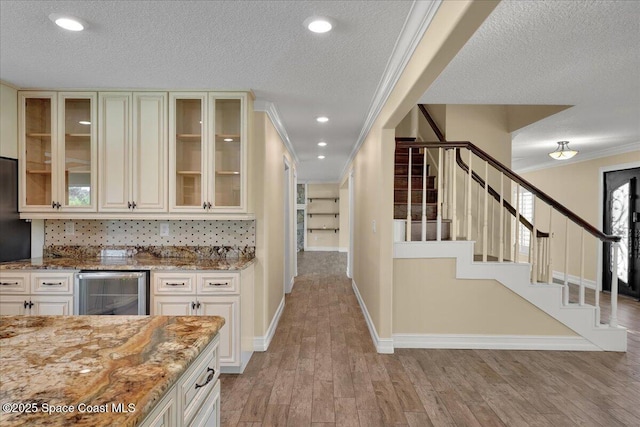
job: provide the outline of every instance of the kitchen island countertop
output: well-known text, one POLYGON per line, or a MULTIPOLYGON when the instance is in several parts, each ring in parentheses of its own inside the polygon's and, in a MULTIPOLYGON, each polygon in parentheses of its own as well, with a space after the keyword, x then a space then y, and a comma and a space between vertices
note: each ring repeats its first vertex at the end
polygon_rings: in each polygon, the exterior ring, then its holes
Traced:
POLYGON ((133 426, 140 423, 215 336, 224 324, 224 318, 213 316, 0 316, 0 402, 3 406, 0 415, 0 426, 74 425, 79 426, 133 426))

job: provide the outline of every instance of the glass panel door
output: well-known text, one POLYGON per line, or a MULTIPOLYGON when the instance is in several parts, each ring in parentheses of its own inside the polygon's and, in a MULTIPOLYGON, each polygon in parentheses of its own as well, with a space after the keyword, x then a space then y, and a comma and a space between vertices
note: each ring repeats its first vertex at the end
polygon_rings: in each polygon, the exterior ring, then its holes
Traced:
POLYGON ((175 147, 175 176, 176 206, 194 207, 203 205, 202 192, 202 180, 203 130, 203 99, 175 99, 175 118, 176 140, 175 147))
POLYGON ((92 177, 93 171, 92 164, 93 134, 92 130, 95 125, 92 121, 92 98, 65 98, 64 103, 64 127, 63 131, 64 139, 64 148, 63 152, 64 160, 64 192, 63 205, 70 207, 91 207, 93 195, 92 177))
POLYGON ((243 137, 242 132, 242 99, 215 99, 215 179, 215 207, 235 207, 241 205, 241 161, 243 137))
POLYGON ((53 185, 52 176, 52 163, 54 156, 52 142, 52 98, 41 97, 43 98, 25 98, 24 124, 25 158, 26 206, 44 206, 51 205, 53 201, 52 194, 53 185))

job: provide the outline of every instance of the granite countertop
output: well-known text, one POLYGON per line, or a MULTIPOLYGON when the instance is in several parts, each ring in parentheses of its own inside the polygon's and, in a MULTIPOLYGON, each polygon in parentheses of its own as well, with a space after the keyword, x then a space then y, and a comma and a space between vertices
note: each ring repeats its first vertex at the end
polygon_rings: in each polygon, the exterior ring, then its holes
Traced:
POLYGON ((211 259, 169 258, 143 257, 95 257, 89 258, 67 257, 44 257, 0 263, 0 270, 62 269, 77 270, 176 270, 241 270, 254 263, 254 258, 247 258, 243 257, 237 258, 211 259))
POLYGON ((0 402, 2 406, 0 426, 74 425, 79 426, 133 426, 141 422, 163 396, 214 337, 224 324, 224 318, 213 316, 0 316, 0 402), (14 413, 8 410, 6 403, 15 403, 14 409, 38 409, 38 413, 14 413), (74 406, 66 412, 43 413, 43 409, 63 409, 60 405, 74 406), (121 404, 128 412, 113 411, 113 405, 121 404))

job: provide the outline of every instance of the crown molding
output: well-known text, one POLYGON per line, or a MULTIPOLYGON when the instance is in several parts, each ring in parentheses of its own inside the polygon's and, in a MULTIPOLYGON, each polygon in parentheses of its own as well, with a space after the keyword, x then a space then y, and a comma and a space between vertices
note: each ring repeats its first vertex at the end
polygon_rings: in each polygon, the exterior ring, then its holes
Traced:
POLYGON ((374 123, 419 43, 443 0, 427 1, 414 1, 383 73, 371 102, 367 116, 356 143, 347 160, 340 176, 344 177, 348 172, 349 166, 354 159, 374 123))
POLYGON ((274 103, 266 100, 255 100, 253 105, 254 111, 259 111, 267 113, 267 114, 286 147, 291 154, 296 165, 300 163, 298 156, 293 147, 285 127, 281 119, 274 103))
POLYGON ((578 163, 625 153, 638 151, 638 147, 640 146, 640 141, 595 151, 583 154, 577 154, 580 156, 578 159, 569 161, 562 161, 552 160, 532 166, 521 168, 514 168, 514 170, 517 174, 521 174, 540 170, 572 165, 578 163))

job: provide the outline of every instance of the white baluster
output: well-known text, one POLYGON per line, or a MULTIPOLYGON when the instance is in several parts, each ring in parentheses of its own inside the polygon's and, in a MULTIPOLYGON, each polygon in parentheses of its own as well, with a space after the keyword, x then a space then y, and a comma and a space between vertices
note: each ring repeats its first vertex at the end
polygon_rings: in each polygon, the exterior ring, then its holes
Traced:
POLYGON ((492 195, 489 200, 491 208, 491 216, 490 214, 491 222, 491 228, 490 226, 491 233, 489 233, 489 246, 488 253, 493 256, 495 252, 494 249, 494 242, 496 234, 495 223, 495 200, 492 195))
POLYGON ((617 242, 612 243, 613 255, 613 269, 612 273, 611 294, 611 312, 609 324, 612 327, 617 327, 618 325, 617 313, 618 285, 618 275, 617 268, 618 270, 619 243, 617 242))
POLYGON ((569 305, 569 297, 568 274, 568 270, 569 248, 569 224, 568 217, 565 217, 565 254, 564 271, 563 294, 563 305, 569 305))
POLYGON ((443 150, 441 146, 438 150, 438 176, 437 180, 438 184, 437 199, 437 215, 436 228, 437 226, 436 235, 436 240, 441 242, 442 214, 442 205, 441 207, 442 199, 442 193, 443 187, 442 183, 443 173, 442 167, 443 163, 443 150))
POLYGON ((500 187, 499 224, 499 252, 498 261, 503 263, 504 257, 504 209, 503 204, 504 182, 504 175, 502 171, 500 174, 500 187))
POLYGON ((514 262, 518 262, 519 252, 519 243, 520 221, 520 187, 519 182, 516 186, 516 202, 515 207, 516 211, 515 222, 515 234, 514 255, 514 262))
POLYGON ((451 179, 452 187, 452 210, 450 230, 451 230, 451 240, 456 241, 457 237, 458 230, 457 217, 457 183, 456 185, 457 173, 456 160, 457 158, 458 148, 454 148, 452 158, 452 181, 451 179))
POLYGON ((489 162, 485 161, 485 167, 484 176, 485 180, 484 193, 483 221, 483 235, 482 258, 483 262, 487 261, 488 235, 488 189, 489 185, 488 168, 488 163, 489 162))
POLYGON ((472 240, 472 226, 471 203, 472 173, 472 157, 473 153, 470 149, 468 152, 468 173, 466 193, 466 197, 467 221, 466 220, 467 232, 466 234, 468 242, 472 240))
POLYGON ((479 186, 477 188, 477 200, 476 204, 477 208, 477 213, 476 238, 476 242, 479 246, 480 243, 481 235, 481 222, 480 224, 481 218, 481 202, 480 204, 481 190, 479 186))
POLYGON ((584 245, 584 228, 581 228, 581 239, 580 244, 581 242, 580 261, 580 268, 579 291, 579 305, 585 305, 585 296, 584 275, 584 254, 585 250, 584 245))
POLYGON ((412 148, 410 147, 408 151, 409 160, 408 163, 408 187, 407 200, 407 216, 406 237, 406 241, 411 241, 411 230, 412 226, 411 211, 411 194, 412 182, 411 184, 412 176, 412 148))
POLYGON ((443 167, 442 180, 443 195, 442 199, 442 212, 441 216, 444 218, 448 218, 448 213, 449 205, 448 207, 449 193, 449 155, 448 150, 444 149, 439 149, 439 154, 444 156, 441 161, 439 158, 439 164, 443 167))
POLYGON ((426 205, 427 197, 427 150, 426 146, 423 150, 423 161, 422 184, 422 228, 421 235, 422 241, 426 241, 427 223, 426 205))
POLYGON ((549 204, 549 223, 547 243, 547 258, 546 256, 547 264, 547 283, 552 285, 553 279, 553 272, 552 265, 553 261, 552 256, 552 240, 553 236, 552 229, 553 207, 549 204))
MULTIPOLYGON (((532 272, 533 276, 532 279, 532 283, 537 283, 538 277, 538 273, 537 269, 538 259, 536 251, 537 247, 537 230, 534 219, 532 217, 532 229, 530 241, 530 256, 533 256, 531 261, 532 265, 532 272)), ((535 211, 535 202, 536 198, 535 194, 532 194, 532 205, 535 211)))
POLYGON ((595 304, 596 315, 595 316, 595 324, 596 326, 600 326, 601 321, 600 304, 600 294, 602 285, 601 280, 596 280, 595 292, 594 296, 595 300, 594 304, 595 304))

